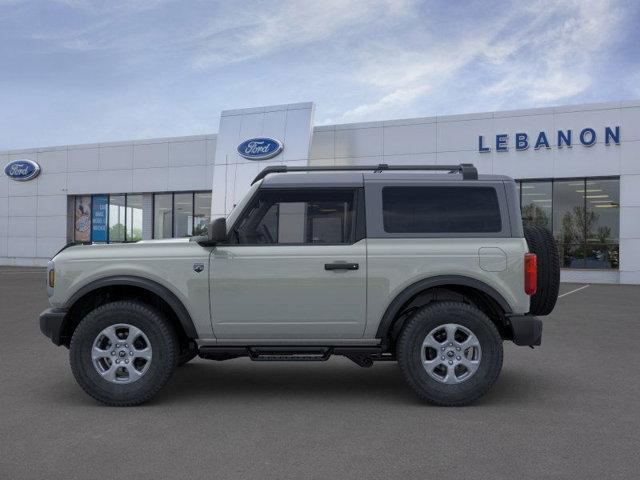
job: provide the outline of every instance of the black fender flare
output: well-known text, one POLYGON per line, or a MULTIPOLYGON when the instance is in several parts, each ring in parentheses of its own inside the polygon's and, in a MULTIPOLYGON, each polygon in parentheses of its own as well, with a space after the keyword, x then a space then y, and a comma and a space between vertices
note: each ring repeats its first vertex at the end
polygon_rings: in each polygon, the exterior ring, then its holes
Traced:
POLYGON ((511 314, 511 308, 509 304, 501 294, 492 287, 481 281, 473 278, 460 275, 441 275, 420 280, 410 285, 400 292, 388 306, 378 326, 376 334, 376 338, 385 340, 387 336, 395 318, 404 304, 419 293, 430 288, 448 285, 470 287, 482 292, 492 298, 500 307, 506 315, 511 314))
POLYGON ((76 302, 86 295, 98 289, 110 286, 131 286, 141 288, 150 292, 158 296, 169 305, 175 314, 183 329, 188 337, 193 339, 198 338, 197 332, 190 315, 183 303, 171 290, 155 281, 143 277, 124 275, 115 275, 101 278, 93 281, 83 286, 73 294, 65 304, 65 309, 71 309, 76 302))

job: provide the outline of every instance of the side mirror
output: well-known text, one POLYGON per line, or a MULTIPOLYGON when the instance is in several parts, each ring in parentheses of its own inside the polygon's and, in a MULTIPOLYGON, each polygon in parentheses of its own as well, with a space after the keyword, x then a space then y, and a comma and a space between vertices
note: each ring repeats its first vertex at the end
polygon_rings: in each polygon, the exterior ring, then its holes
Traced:
POLYGON ((210 223, 208 231, 208 240, 212 245, 226 241, 227 237, 226 218, 222 217, 216 219, 210 223))

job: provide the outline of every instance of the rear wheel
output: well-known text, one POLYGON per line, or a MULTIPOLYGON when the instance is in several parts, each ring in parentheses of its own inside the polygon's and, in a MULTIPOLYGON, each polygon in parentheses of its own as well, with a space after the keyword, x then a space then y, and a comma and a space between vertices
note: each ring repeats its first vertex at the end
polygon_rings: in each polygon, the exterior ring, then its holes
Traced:
POLYGON ((503 357, 502 340, 495 326, 485 314, 473 306, 458 302, 442 302, 423 307, 410 318, 404 326, 397 343, 397 358, 402 371, 407 381, 421 398, 432 404, 446 406, 460 406, 468 404, 483 396, 492 386, 500 373, 503 357))
POLYGON ((158 392, 168 381, 176 364, 177 342, 175 334, 169 323, 159 312, 147 305, 133 301, 119 301, 100 306, 88 314, 80 323, 73 334, 70 347, 70 361, 72 370, 76 380, 86 393, 101 402, 113 406, 131 406, 145 402, 158 392))

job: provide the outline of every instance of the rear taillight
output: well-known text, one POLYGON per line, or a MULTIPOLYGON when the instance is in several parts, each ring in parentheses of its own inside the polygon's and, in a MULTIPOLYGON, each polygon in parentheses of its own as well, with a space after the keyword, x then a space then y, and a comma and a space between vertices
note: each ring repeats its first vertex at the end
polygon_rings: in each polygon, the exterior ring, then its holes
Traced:
POLYGON ((527 295, 535 295, 537 288, 537 256, 532 253, 526 253, 524 256, 524 290, 527 295))

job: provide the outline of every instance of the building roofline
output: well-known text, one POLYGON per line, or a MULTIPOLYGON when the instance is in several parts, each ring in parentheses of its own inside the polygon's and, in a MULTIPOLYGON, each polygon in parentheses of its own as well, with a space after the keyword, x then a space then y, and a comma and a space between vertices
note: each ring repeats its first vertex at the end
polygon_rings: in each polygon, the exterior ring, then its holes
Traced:
MULTIPOLYGON (((416 124, 441 123, 471 120, 480 120, 496 118, 524 117, 528 116, 614 109, 640 107, 640 99, 633 99, 608 102, 577 104, 567 104, 558 106, 468 113, 448 115, 439 115, 427 117, 415 117, 400 119, 319 125, 313 125, 313 132, 347 130, 369 128, 401 126, 416 124)), ((181 136, 115 141, 61 145, 4 150, 0 150, 0 155, 31 154, 48 151, 106 147, 151 144, 186 141, 213 140, 217 138, 218 132, 198 135, 181 136)), ((305 103, 291 104, 291 109, 308 108, 312 103, 305 103)), ((236 114, 240 110, 226 110, 221 114, 230 115, 236 114)), ((266 107, 257 107, 257 110, 264 111, 266 107)))

